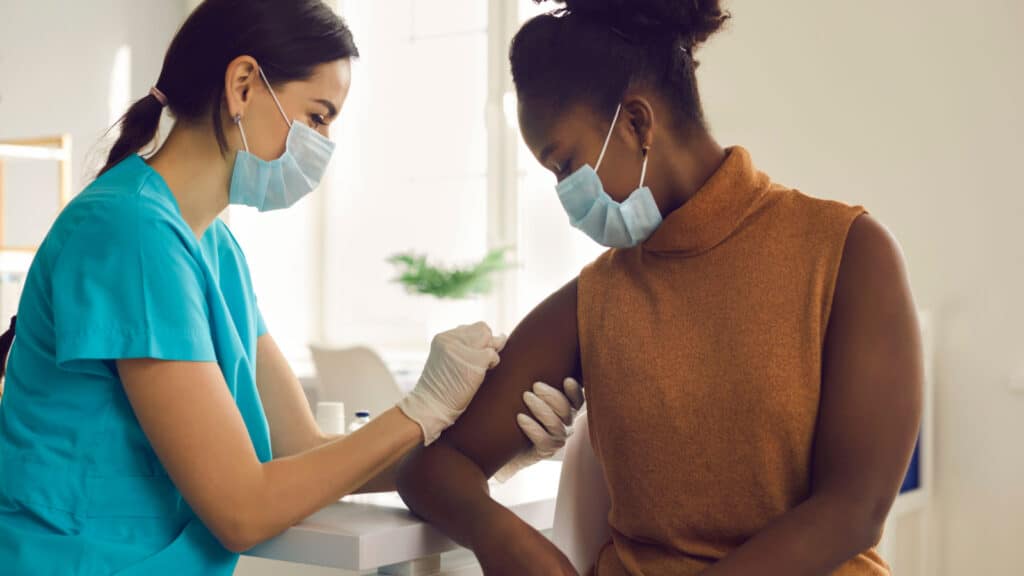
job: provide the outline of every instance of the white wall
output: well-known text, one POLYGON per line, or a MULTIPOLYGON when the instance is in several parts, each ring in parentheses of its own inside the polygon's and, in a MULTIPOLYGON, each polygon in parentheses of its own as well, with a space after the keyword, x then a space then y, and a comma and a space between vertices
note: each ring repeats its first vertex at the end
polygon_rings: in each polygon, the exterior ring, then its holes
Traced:
POLYGON ((476 0, 446 2, 447 10, 438 12, 431 1, 403 2, 368 2, 349 0, 342 4, 342 12, 351 26, 362 55, 353 65, 353 85, 338 127, 331 130, 339 143, 329 184, 320 189, 324 204, 324 272, 323 340, 334 345, 368 344, 386 353, 396 351, 425 353, 432 333, 486 317, 486 299, 475 299, 451 305, 408 293, 391 280, 398 274, 385 260, 396 252, 415 251, 441 262, 459 264, 474 261, 486 253, 488 214, 486 105, 487 101, 487 4, 476 0))
POLYGON ((760 167, 779 180, 814 195, 863 204, 902 240, 919 306, 933 311, 936 332, 937 516, 935 558, 939 575, 1021 575, 1020 535, 1024 533, 1024 395, 1010 392, 1009 379, 1024 369, 1024 186, 1019 168, 1024 152, 1024 3, 1012 0, 981 0, 969 3, 946 0, 863 1, 851 2, 732 0, 728 4, 735 16, 730 28, 700 53, 702 89, 711 126, 722 143, 747 145, 760 167))
MULTIPOLYGON (((157 79, 165 50, 185 14, 184 4, 178 1, 154 0, 0 0, 0 139, 53 135, 68 132, 73 137, 73 158, 74 194, 84 187, 102 164, 105 152, 95 145, 111 123, 111 103, 142 98, 157 79), (118 50, 125 46, 130 49, 129 67, 117 72, 118 50)), ((115 106, 121 114, 124 108, 115 106)))

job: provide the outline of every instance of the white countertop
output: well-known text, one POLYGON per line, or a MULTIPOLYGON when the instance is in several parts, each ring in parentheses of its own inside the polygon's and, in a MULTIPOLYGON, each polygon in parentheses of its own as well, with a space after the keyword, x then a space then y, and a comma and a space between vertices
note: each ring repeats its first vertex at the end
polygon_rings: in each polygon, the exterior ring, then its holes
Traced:
MULTIPOLYGON (((355 571, 371 570, 434 556, 458 548, 456 544, 429 525, 413 516, 404 505, 397 493, 351 496, 325 508, 279 536, 249 551, 247 555, 297 563, 318 565, 355 571)), ((552 527, 561 466, 559 462, 545 461, 522 471, 505 484, 491 483, 491 495, 537 530, 548 530, 552 527)))

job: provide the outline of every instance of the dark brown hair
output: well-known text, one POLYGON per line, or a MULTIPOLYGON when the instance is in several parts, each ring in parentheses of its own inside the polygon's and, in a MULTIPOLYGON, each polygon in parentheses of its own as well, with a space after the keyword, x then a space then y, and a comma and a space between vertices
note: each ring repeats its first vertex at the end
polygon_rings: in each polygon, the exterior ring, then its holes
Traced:
MULTIPOLYGON (((204 0, 189 17, 179 30, 167 51, 159 78, 155 85, 166 97, 169 110, 176 119, 186 121, 211 120, 221 150, 228 148, 221 122, 221 106, 224 96, 224 75, 229 63, 240 56, 248 55, 257 60, 272 85, 308 78, 318 64, 359 56, 350 29, 334 11, 320 0, 204 0)), ((156 136, 163 106, 155 96, 148 95, 133 104, 119 121, 120 134, 112 148, 101 174, 152 142, 156 136)))
POLYGON ((531 19, 518 31, 511 44, 510 57, 513 78, 520 100, 541 100, 555 108, 578 103, 589 104, 610 116, 626 90, 632 86, 643 85, 660 91, 673 105, 677 115, 686 124, 703 124, 703 112, 697 88, 695 50, 723 26, 730 16, 721 6, 719 0, 554 0, 563 8, 531 19))

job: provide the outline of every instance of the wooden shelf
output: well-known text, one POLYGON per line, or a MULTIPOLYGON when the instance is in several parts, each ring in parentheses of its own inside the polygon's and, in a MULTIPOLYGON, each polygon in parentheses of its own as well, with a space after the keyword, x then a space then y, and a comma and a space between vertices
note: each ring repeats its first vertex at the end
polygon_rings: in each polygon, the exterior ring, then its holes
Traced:
POLYGON ((57 136, 19 139, 0 141, 0 252, 25 252, 34 253, 36 246, 8 246, 6 242, 6 232, 5 219, 7 215, 5 176, 5 159, 23 159, 56 162, 58 171, 57 214, 71 200, 71 156, 72 148, 70 135, 64 134, 57 136))

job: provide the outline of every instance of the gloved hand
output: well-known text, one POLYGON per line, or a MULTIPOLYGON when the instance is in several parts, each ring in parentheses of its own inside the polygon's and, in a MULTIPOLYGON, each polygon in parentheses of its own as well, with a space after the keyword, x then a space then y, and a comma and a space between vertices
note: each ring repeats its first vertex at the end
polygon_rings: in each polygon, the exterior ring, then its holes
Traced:
POLYGON ((524 392, 524 400, 533 417, 522 413, 517 416, 517 421, 521 429, 533 443, 532 449, 517 456, 496 473, 495 478, 500 482, 504 482, 512 477, 520 470, 552 456, 564 446, 573 432, 573 423, 585 400, 583 390, 578 382, 572 378, 566 378, 563 384, 564 394, 556 388, 542 382, 535 383, 532 392, 524 392))
POLYGON ((432 341, 430 354, 422 374, 415 388, 398 405, 404 414, 419 424, 424 433, 424 445, 430 445, 465 411, 481 384, 487 371, 497 366, 500 360, 499 354, 508 339, 504 336, 494 336, 486 323, 481 322, 438 334, 432 341))

